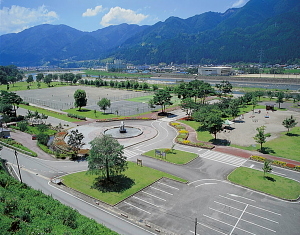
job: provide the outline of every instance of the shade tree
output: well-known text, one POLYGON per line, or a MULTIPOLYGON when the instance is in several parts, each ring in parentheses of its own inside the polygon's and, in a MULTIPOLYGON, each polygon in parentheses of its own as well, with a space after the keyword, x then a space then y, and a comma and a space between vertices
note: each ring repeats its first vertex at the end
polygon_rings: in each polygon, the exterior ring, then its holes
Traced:
POLYGON ((79 112, 81 109, 81 107, 86 106, 87 102, 86 93, 84 90, 79 89, 77 90, 76 90, 73 96, 75 101, 74 104, 76 108, 79 107, 79 112))

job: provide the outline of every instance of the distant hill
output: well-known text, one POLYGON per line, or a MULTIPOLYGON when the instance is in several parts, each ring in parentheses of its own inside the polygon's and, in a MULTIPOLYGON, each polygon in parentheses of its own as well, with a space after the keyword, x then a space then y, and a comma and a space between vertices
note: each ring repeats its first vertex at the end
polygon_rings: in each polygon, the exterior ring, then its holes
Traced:
POLYGON ((164 22, 159 22, 151 26, 143 26, 123 24, 115 26, 111 26, 92 32, 83 32, 64 25, 41 25, 28 29, 16 34, 9 34, 0 36, 0 64, 5 65, 13 63, 17 65, 41 65, 46 63, 58 64, 64 61, 72 61, 102 59, 109 57, 122 59, 135 64, 147 64, 164 62, 185 63, 212 63, 255 62, 259 62, 259 52, 263 53, 261 58, 263 62, 276 63, 285 63, 300 58, 300 0, 251 0, 242 8, 229 9, 224 13, 207 12, 185 19, 170 17, 164 22))

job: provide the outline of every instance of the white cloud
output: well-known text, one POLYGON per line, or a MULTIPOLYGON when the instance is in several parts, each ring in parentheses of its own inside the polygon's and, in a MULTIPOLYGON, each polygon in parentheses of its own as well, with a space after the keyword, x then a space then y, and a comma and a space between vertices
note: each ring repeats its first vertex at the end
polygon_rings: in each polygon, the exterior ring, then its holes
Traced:
POLYGON ((237 0, 234 4, 233 2, 232 8, 238 8, 244 6, 248 0, 237 0))
POLYGON ((101 12, 103 9, 102 5, 98 5, 100 6, 96 6, 94 9, 90 8, 87 9, 86 12, 85 12, 81 15, 84 17, 96 16, 99 12, 101 12))
POLYGON ((50 23, 59 18, 55 11, 50 11, 43 5, 35 9, 27 8, 19 6, 13 5, 9 8, 4 6, 0 11, 1 24, 0 25, 0 33, 2 34, 19 32, 25 29, 39 24, 50 23))
POLYGON ((122 7, 113 7, 115 8, 111 8, 109 12, 103 16, 103 17, 100 23, 101 25, 106 26, 113 25, 117 25, 122 23, 137 24, 141 22, 143 20, 148 17, 147 15, 139 14, 133 11, 133 10, 121 8, 122 7))

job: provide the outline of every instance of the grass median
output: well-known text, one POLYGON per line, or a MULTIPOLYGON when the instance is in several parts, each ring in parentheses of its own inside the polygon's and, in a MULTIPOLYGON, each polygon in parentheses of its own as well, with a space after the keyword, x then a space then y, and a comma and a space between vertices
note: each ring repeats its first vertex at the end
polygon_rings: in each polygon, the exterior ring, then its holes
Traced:
POLYGON ((243 167, 239 167, 229 174, 228 179, 232 182, 240 185, 245 186, 254 190, 269 194, 283 199, 294 200, 298 199, 300 195, 300 183, 296 181, 290 179, 275 175, 271 174, 266 174, 265 178, 263 171, 256 170, 248 168, 243 167))
MULTIPOLYGON (((155 149, 153 150, 151 150, 145 153, 143 153, 143 155, 161 160, 172 163, 177 164, 185 164, 191 161, 196 158, 197 158, 198 155, 197 154, 183 151, 177 150, 174 149, 173 151, 169 150, 165 157, 161 157, 160 155, 155 154, 155 149)), ((156 149, 162 152, 163 152, 166 150, 164 149, 156 149)))
POLYGON ((146 187, 162 177, 173 179, 181 182, 186 183, 187 181, 178 177, 144 166, 139 166, 132 162, 128 162, 128 169, 124 173, 125 176, 133 182, 132 186, 126 189, 119 192, 102 192, 92 187, 97 176, 95 175, 90 175, 85 172, 81 172, 68 175, 62 177, 63 183, 67 186, 83 193, 91 196, 111 205, 113 205, 123 200, 133 194, 146 187))

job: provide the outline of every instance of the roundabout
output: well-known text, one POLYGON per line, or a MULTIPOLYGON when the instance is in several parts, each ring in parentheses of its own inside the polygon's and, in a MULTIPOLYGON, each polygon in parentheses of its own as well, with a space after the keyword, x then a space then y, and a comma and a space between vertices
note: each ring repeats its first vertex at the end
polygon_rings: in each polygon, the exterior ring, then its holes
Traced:
MULTIPOLYGON (((126 132, 121 134, 119 131, 120 127, 118 125, 119 121, 105 122, 98 122, 90 123, 89 125, 79 126, 69 129, 68 132, 69 133, 73 130, 77 130, 85 136, 83 140, 84 144, 82 148, 85 149, 90 149, 90 142, 97 137, 104 134, 108 134, 113 136, 118 142, 126 147, 154 138, 158 134, 157 130, 153 126, 153 120, 148 121, 126 120, 126 126, 125 124, 126 132)), ((68 134, 65 138, 66 144, 68 140, 68 134)))

